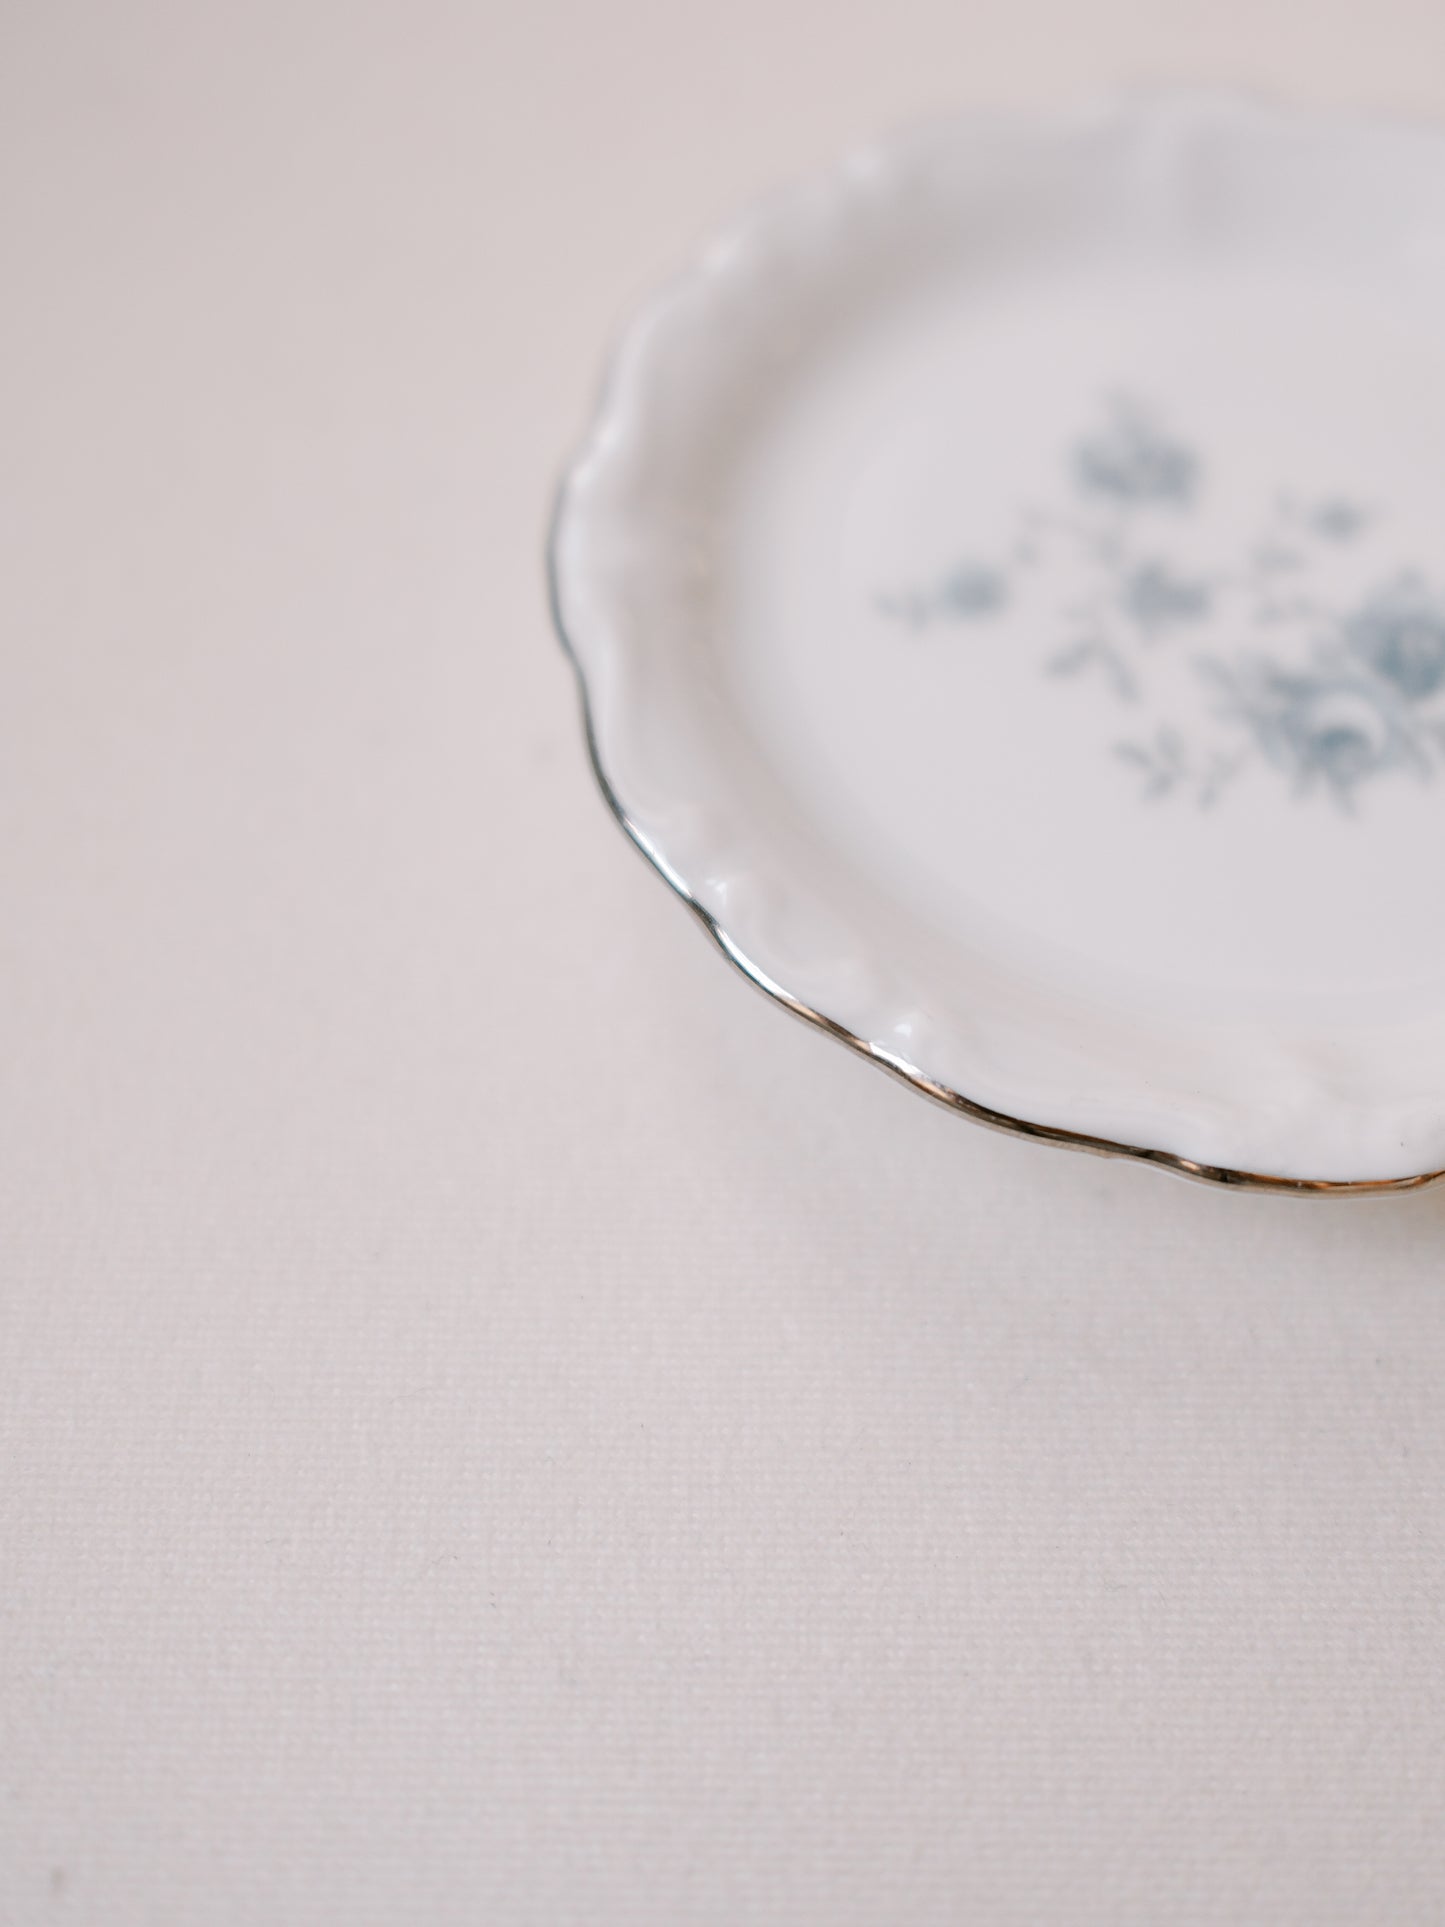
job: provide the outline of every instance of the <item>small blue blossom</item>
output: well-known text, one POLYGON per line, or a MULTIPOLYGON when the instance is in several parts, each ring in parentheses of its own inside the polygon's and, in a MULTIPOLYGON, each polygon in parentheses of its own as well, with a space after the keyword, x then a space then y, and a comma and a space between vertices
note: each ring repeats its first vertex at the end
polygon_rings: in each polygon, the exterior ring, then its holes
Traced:
POLYGON ((1141 628, 1151 635, 1177 624, 1196 621, 1208 614, 1212 599, 1209 583, 1180 575, 1163 562, 1151 560, 1135 566, 1122 581, 1120 597, 1123 608, 1141 628))
POLYGON ((1350 540, 1363 529, 1369 519, 1366 511, 1357 504, 1345 498, 1331 498, 1315 504, 1307 514, 1308 525, 1315 534, 1329 541, 1340 542, 1350 540))
POLYGON ((1407 739, 1386 693, 1365 677, 1330 669, 1291 671, 1266 660, 1232 674, 1215 666, 1213 674, 1230 691, 1232 711, 1250 727, 1261 750, 1274 765, 1292 776, 1301 789, 1321 780, 1341 801, 1348 801, 1356 783, 1389 768, 1412 760, 1407 739))
POLYGON ((1121 400, 1114 402, 1107 427, 1077 444, 1074 461, 1076 480, 1086 491, 1132 505, 1159 504, 1184 505, 1192 501, 1199 475, 1199 459, 1187 445, 1164 434, 1138 405, 1121 400))
POLYGON ((1378 675, 1386 679, 1407 701, 1420 701, 1434 694, 1445 681, 1445 607, 1415 575, 1402 576, 1372 597, 1345 622, 1345 636, 1351 650, 1378 675))
POLYGON ((977 621, 999 613, 1008 600, 1009 582, 1004 572, 986 565, 964 564, 957 567, 929 591, 913 591, 881 596, 877 603, 882 612, 904 621, 914 628, 921 629, 935 619, 977 621))
POLYGON ((1292 678, 1299 686, 1277 719, 1277 729, 1301 777, 1321 776, 1335 791, 1348 792, 1356 782, 1397 760, 1398 744, 1391 724, 1366 692, 1348 684, 1311 686, 1292 678))
POLYGON ((1007 598, 1008 586, 1007 578, 999 571, 990 567, 969 565, 957 569, 940 585, 937 596, 938 612, 969 620, 993 614, 1002 607, 1007 598))

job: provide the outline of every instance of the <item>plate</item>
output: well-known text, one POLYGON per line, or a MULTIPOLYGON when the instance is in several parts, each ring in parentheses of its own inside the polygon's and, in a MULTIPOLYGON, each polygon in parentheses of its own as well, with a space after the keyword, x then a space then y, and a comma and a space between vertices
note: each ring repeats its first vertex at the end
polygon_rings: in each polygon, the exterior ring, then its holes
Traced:
POLYGON ((642 311, 623 338, 598 415, 561 489, 550 551, 556 620, 581 677, 593 761, 607 799, 634 841, 755 985, 931 1097, 996 1126, 1225 1183, 1309 1191, 1376 1191, 1423 1184, 1445 1167, 1445 137, 1431 129, 1310 117, 1234 98, 1142 99, 1053 120, 970 117, 880 142, 742 219, 642 311))

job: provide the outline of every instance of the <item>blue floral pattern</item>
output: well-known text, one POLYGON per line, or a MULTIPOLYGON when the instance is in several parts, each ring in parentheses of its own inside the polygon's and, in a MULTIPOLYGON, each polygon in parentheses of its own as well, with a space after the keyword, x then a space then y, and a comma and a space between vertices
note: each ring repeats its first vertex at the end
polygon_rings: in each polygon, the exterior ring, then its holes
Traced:
POLYGON ((1050 652, 1042 666, 1052 678, 1093 680, 1142 724, 1112 747, 1151 801, 1179 795, 1209 809, 1250 765, 1282 776, 1297 796, 1321 795, 1351 810, 1362 787, 1392 772, 1429 780, 1445 765, 1445 596, 1413 568, 1369 572, 1370 535, 1378 518, 1351 495, 1279 493, 1256 524, 1254 536, 1227 566, 1201 565, 1197 543, 1182 542, 1206 490, 1201 454, 1136 397, 1118 396, 1068 453, 1063 501, 1022 511, 1004 562, 972 557, 946 569, 933 585, 882 594, 879 611, 912 630, 996 621, 1044 578, 1067 581, 1069 596, 1049 605, 1050 652), (1158 706, 1155 667, 1191 640, 1192 726, 1187 730, 1158 706), (1342 578, 1335 558, 1355 558, 1342 578))
POLYGON ((1074 452, 1074 472, 1082 490, 1132 505, 1189 503, 1194 497, 1199 477, 1199 460, 1193 449, 1163 432, 1143 406, 1128 396, 1117 396, 1111 402, 1108 419, 1100 430, 1081 439, 1074 452))
POLYGON ((1391 685, 1406 702, 1415 703, 1431 698, 1445 682, 1445 611, 1419 578, 1410 574, 1390 584, 1346 621, 1346 634, 1350 647, 1361 664, 1391 685))

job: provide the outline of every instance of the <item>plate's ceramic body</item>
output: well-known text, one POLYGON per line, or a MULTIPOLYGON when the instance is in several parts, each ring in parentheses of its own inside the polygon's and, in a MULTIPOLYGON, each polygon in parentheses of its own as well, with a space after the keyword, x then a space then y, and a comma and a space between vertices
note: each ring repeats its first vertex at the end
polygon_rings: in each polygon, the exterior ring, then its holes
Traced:
POLYGON ((1051 125, 969 121, 882 144, 747 219, 650 305, 625 338, 598 420, 563 489, 552 546, 557 616, 583 679, 598 773, 631 834, 754 981, 930 1093, 992 1122, 1233 1181, 1378 1188, 1420 1181, 1445 1167, 1445 137, 1427 130, 1300 120, 1236 101, 1154 100, 1051 125))

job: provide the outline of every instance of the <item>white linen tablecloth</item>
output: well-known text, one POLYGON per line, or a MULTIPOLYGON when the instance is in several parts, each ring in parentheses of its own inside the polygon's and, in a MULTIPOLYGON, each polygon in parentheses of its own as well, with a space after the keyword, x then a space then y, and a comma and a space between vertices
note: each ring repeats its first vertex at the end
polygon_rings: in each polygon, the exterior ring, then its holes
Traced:
POLYGON ((585 765, 570 674, 548 630, 540 554, 551 489, 628 306, 739 204, 897 121, 967 104, 1067 103, 1131 81, 1251 83, 1293 98, 1445 111, 1445 12, 1437 0, 975 0, 473 3, 17 4, 0 27, 4 522, 0 814, 0 1918, 8 1923, 689 1927, 694 1923, 1428 1923, 1445 1918, 1445 1192, 1365 1207, 1237 1197, 988 1135, 932 1109, 768 1006, 727 971, 606 817, 585 765))

